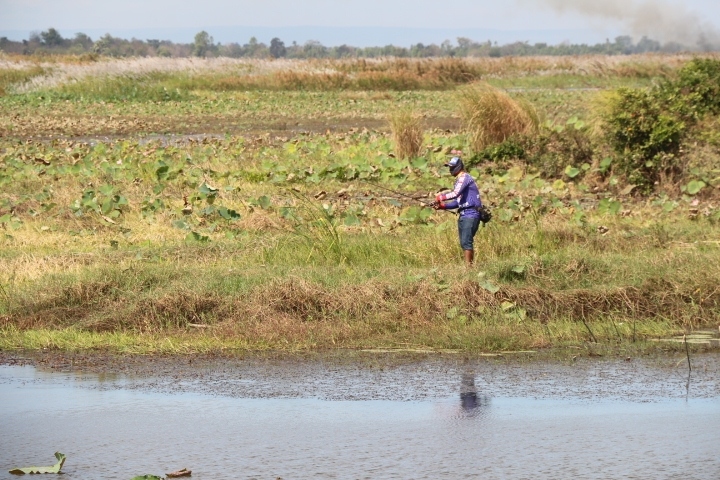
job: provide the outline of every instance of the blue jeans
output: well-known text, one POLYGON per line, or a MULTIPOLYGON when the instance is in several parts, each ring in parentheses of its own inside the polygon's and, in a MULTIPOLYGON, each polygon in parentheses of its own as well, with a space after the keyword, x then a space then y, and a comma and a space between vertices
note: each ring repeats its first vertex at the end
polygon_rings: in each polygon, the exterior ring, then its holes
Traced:
POLYGON ((460 216, 458 220, 458 230, 460 243, 462 250, 474 250, 474 237, 479 227, 480 219, 475 217, 464 217, 460 216))

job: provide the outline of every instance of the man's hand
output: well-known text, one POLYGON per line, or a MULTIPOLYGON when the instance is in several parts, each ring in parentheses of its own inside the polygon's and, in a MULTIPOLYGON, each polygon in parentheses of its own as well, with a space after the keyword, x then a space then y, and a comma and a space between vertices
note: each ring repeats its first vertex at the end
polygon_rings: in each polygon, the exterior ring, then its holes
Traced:
POLYGON ((431 202, 429 206, 435 210, 438 210, 442 209, 442 206, 440 202, 436 200, 436 201, 431 202))

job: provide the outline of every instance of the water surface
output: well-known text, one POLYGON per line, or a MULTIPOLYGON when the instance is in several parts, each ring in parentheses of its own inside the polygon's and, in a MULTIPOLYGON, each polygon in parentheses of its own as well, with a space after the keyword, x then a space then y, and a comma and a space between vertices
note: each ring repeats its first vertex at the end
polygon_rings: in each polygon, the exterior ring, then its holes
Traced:
POLYGON ((646 385, 634 401, 617 382, 604 382, 603 377, 616 379, 625 365, 606 363, 579 370, 571 377, 557 364, 555 377, 543 379, 533 395, 510 395, 524 391, 521 376, 524 367, 529 383, 536 377, 552 377, 553 367, 413 362, 384 369, 382 373, 361 365, 303 364, 303 362, 246 362, 236 368, 188 367, 184 376, 170 373, 156 377, 78 372, 49 372, 35 366, 0 366, 0 479, 16 478, 8 473, 9 468, 54 463, 53 451, 68 455, 62 479, 129 479, 147 473, 159 475, 185 467, 192 470, 194 479, 296 479, 296 478, 374 479, 374 478, 437 479, 437 478, 637 478, 720 479, 720 395, 717 395, 716 372, 701 372, 690 387, 662 366, 644 365, 630 370, 645 377, 626 383, 646 385), (500 371, 515 370, 500 381, 518 384, 493 387, 500 371), (596 385, 591 391, 574 384, 596 385), (273 383, 278 393, 267 393, 273 383))

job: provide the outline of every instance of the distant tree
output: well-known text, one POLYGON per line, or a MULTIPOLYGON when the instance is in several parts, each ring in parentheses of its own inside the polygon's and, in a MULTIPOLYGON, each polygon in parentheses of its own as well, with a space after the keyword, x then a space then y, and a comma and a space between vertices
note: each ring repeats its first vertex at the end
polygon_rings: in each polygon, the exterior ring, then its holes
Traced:
POLYGON ((443 53, 443 56, 454 56, 453 45, 451 41, 449 40, 444 40, 441 44, 441 49, 443 53))
POLYGON ((343 44, 335 49, 338 58, 342 58, 349 57, 353 55, 353 48, 345 44, 343 44))
POLYGON ((125 52, 123 56, 148 56, 148 51, 150 46, 141 40, 140 39, 132 38, 125 47, 125 52))
POLYGON ((326 56, 326 52, 327 48, 318 41, 314 40, 307 40, 303 47, 303 51, 306 58, 322 58, 326 56))
POLYGON ((652 40, 645 36, 643 36, 636 46, 635 50, 637 53, 654 52, 660 51, 662 45, 658 41, 652 40))
POLYGON ((199 57, 205 57, 211 50, 213 46, 213 38, 205 31, 201 31, 195 35, 194 39, 193 50, 193 55, 199 57))
POLYGON ((82 49, 86 51, 91 49, 93 45, 92 39, 87 35, 81 32, 75 33, 75 37, 72 41, 72 44, 82 47, 82 49))
POLYGON ((467 56, 471 49, 476 45, 471 39, 464 37, 458 37, 457 40, 458 45, 457 52, 457 56, 467 56))
POLYGON ((232 42, 234 43, 227 44, 220 48, 220 53, 221 55, 233 58, 239 58, 243 57, 245 53, 245 49, 241 45, 236 42, 232 42))
POLYGON ((266 46, 262 43, 258 42, 257 38, 253 36, 250 39, 248 43, 244 46, 247 56, 254 57, 258 57, 263 56, 263 51, 266 50, 266 46))
POLYGON ((629 54, 633 53, 633 42, 632 37, 624 35, 625 36, 619 36, 615 38, 615 43, 620 50, 620 53, 629 54))
POLYGON ((62 46, 65 40, 55 28, 51 28, 47 31, 40 32, 40 37, 43 45, 50 47, 62 46))
POLYGON ((270 55, 274 58, 278 58, 285 57, 288 53, 283 41, 276 37, 271 40, 269 51, 270 55))

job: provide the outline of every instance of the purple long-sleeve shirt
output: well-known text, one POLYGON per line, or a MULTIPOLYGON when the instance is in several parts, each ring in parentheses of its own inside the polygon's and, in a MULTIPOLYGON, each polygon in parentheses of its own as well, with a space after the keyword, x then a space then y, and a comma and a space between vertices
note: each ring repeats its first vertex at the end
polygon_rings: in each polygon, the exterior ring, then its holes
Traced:
POLYGON ((477 209, 482 206, 479 189, 473 177, 468 172, 461 172, 456 178, 453 191, 445 194, 438 195, 436 199, 440 202, 442 209, 459 209, 461 217, 475 218, 479 218, 480 215, 477 209))

